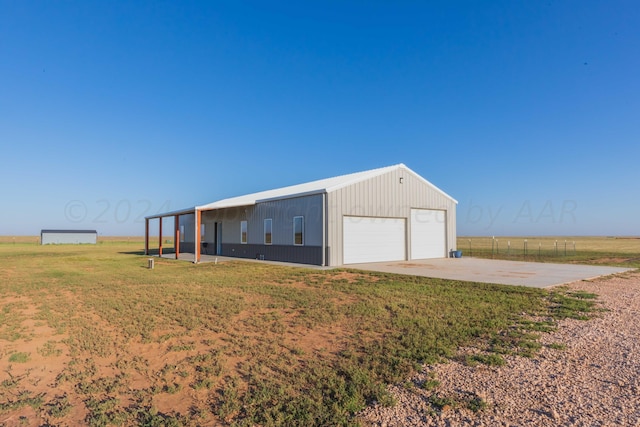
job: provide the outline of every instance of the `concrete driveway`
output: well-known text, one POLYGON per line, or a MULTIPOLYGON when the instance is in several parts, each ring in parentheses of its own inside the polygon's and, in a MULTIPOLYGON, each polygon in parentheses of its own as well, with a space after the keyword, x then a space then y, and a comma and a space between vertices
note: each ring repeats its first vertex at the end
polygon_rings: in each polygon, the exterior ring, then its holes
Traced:
POLYGON ((464 257, 462 258, 451 258, 356 264, 352 264, 345 267, 370 271, 383 272, 456 280, 535 287, 542 288, 624 272, 632 269, 601 266, 595 266, 571 264, 559 264, 496 260, 464 257))

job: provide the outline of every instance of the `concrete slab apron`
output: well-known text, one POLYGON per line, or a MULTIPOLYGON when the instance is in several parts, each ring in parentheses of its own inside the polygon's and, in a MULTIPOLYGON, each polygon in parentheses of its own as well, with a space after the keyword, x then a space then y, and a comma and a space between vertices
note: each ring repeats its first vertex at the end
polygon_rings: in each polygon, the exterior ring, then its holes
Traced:
POLYGON ((543 288, 624 272, 632 269, 601 266, 596 266, 569 264, 559 264, 496 260, 465 257, 461 258, 451 258, 358 264, 349 265, 344 267, 373 271, 466 281, 513 285, 543 288))

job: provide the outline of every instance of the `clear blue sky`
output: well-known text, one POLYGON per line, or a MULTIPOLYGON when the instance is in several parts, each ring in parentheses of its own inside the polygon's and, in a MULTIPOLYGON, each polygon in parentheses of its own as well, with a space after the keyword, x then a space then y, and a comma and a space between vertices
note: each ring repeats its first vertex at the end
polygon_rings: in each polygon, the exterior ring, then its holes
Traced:
POLYGON ((155 1, 0 1, 0 235, 37 235, 41 228, 91 228, 105 235, 142 235, 144 215, 207 203, 218 199, 402 162, 458 200, 458 235, 640 235, 640 4, 636 1, 325 1, 321 2, 155 1))

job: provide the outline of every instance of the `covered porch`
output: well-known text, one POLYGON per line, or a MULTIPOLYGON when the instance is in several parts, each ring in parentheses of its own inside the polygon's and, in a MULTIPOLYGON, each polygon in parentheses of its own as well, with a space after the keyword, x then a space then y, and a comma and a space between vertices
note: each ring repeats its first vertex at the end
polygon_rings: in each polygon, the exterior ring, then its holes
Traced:
POLYGON ((218 207, 206 205, 176 211, 152 215, 145 218, 145 255, 158 256, 166 258, 170 257, 176 259, 189 259, 195 263, 203 262, 203 256, 222 254, 222 222, 230 218, 236 218, 238 214, 237 206, 227 207, 218 207), (173 244, 165 239, 169 236, 173 237, 173 244), (157 236, 153 232, 157 230, 157 236), (157 240, 157 246, 153 244, 157 240))
POLYGON ((186 259, 191 258, 194 263, 201 262, 202 253, 207 251, 206 244, 203 249, 203 243, 201 239, 201 232, 202 210, 195 207, 187 209, 149 216, 145 218, 145 255, 156 255, 163 258, 186 259), (180 216, 194 216, 194 240, 193 251, 181 251, 181 242, 184 242, 184 230, 180 230, 180 216), (151 241, 151 225, 157 221, 158 238, 157 254, 152 254, 150 245, 151 241), (166 229, 168 224, 173 238, 173 245, 165 248, 163 238, 167 236, 163 233, 166 229))

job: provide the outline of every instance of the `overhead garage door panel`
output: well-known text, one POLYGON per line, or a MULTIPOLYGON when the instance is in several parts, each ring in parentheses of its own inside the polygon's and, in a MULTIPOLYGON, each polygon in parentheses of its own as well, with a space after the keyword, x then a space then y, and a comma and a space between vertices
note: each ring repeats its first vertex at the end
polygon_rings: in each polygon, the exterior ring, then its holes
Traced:
POLYGON ((446 228, 445 211, 441 210, 419 209, 411 209, 411 259, 417 259, 440 258, 446 257, 446 228))
POLYGON ((400 218, 360 217, 344 216, 343 221, 343 264, 405 260, 405 239, 406 227, 405 220, 400 218))

